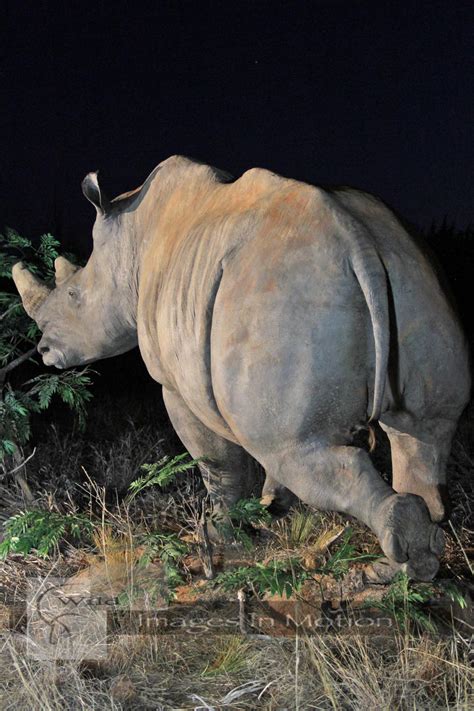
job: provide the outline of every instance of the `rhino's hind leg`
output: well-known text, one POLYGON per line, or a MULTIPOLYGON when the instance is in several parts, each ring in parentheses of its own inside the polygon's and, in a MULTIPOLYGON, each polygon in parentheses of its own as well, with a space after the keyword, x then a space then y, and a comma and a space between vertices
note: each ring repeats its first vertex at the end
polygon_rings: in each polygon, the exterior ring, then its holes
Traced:
POLYGON ((416 494, 424 499, 433 521, 440 522, 449 516, 449 500, 447 486, 446 467, 455 426, 452 422, 444 420, 428 420, 421 422, 415 422, 404 414, 389 415, 390 424, 380 423, 390 439, 392 464, 392 487, 396 492, 416 494))
POLYGON ((431 580, 439 568, 438 558, 443 551, 443 535, 441 529, 432 522, 426 505, 420 497, 409 494, 396 494, 375 469, 367 453, 359 448, 343 446, 326 446, 313 442, 288 446, 279 452, 269 453, 260 460, 272 477, 291 490, 306 503, 320 509, 335 510, 353 515, 369 526, 378 536, 382 549, 391 561, 402 564, 402 568, 414 579, 431 580))
MULTIPOLYGON (((259 478, 260 468, 256 461, 243 449, 238 445, 216 434, 201 423, 191 411, 178 393, 163 388, 163 396, 168 414, 176 432, 186 448, 193 458, 203 458, 203 462, 199 464, 204 483, 209 494, 215 516, 224 520, 226 511, 240 499, 249 497, 259 478)), ((215 528, 209 524, 209 531, 214 540, 220 537, 215 528)))

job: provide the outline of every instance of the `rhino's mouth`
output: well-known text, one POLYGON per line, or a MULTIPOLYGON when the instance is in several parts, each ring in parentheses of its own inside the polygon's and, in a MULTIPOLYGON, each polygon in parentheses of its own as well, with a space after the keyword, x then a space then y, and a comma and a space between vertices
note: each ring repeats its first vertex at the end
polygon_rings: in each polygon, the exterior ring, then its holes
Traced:
POLYGON ((53 366, 59 369, 63 369, 67 367, 65 358, 64 354, 60 351, 56 349, 51 349, 42 355, 44 365, 49 366, 53 366))

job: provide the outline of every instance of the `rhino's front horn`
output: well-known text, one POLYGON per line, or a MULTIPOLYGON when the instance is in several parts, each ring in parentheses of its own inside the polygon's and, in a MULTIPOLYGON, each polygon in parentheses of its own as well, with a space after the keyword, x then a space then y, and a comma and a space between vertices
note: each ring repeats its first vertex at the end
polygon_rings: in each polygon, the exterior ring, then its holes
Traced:
POLYGON ((38 309, 48 296, 51 290, 28 270, 22 262, 17 262, 12 269, 12 275, 14 282, 21 297, 24 308, 28 315, 33 319, 38 309))
POLYGON ((55 259, 55 282, 57 286, 64 282, 75 273, 78 271, 79 267, 68 261, 65 257, 60 256, 55 259))

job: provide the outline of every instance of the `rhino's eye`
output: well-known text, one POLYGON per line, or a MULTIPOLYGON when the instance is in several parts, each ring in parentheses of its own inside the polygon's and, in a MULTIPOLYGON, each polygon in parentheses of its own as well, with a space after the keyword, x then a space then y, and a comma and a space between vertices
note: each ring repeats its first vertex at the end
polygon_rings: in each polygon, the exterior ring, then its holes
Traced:
POLYGON ((78 303, 79 301, 79 295, 77 291, 75 289, 69 288, 67 292, 69 299, 75 303, 78 303))

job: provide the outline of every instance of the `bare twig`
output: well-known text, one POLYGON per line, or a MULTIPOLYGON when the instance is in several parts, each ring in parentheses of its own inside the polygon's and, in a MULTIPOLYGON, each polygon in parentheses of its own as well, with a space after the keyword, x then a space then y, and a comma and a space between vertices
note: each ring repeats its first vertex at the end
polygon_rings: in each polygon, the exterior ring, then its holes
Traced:
POLYGON ((203 501, 202 511, 199 526, 199 547, 201 555, 201 558, 206 579, 210 580, 215 577, 215 570, 212 558, 212 546, 209 538, 205 513, 205 506, 203 501))
POLYGON ((0 370, 0 393, 3 388, 7 374, 20 365, 24 362, 31 358, 37 351, 37 347, 35 346, 19 356, 2 368, 0 370))
POLYGON ((242 635, 248 635, 248 627, 245 606, 246 597, 244 589, 240 589, 237 594, 239 605, 239 628, 242 635))
POLYGON ((13 303, 11 306, 6 309, 6 311, 1 314, 0 315, 0 321, 7 317, 12 311, 18 307, 18 303, 13 303))
POLYGON ((30 455, 23 461, 15 467, 8 472, 7 475, 10 475, 15 473, 26 465, 27 462, 31 460, 34 456, 36 452, 36 447, 35 447, 30 455))
POLYGON ((17 450, 13 456, 14 461, 19 462, 13 469, 8 472, 8 474, 15 474, 14 478, 16 482, 20 487, 27 502, 30 504, 34 501, 34 496, 22 472, 25 468, 26 463, 36 454, 36 448, 34 448, 32 453, 25 460, 19 461, 20 457, 19 450, 17 450))
POLYGON ((473 576, 474 574, 474 570, 464 549, 457 533, 451 521, 452 520, 449 520, 449 524, 452 531, 462 552, 467 564, 470 571, 473 576))

